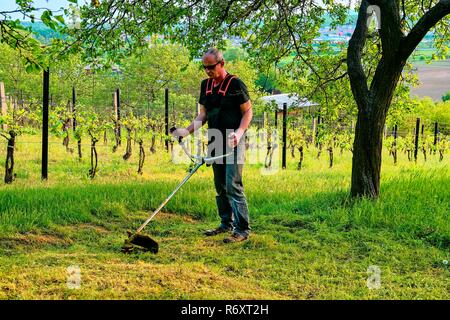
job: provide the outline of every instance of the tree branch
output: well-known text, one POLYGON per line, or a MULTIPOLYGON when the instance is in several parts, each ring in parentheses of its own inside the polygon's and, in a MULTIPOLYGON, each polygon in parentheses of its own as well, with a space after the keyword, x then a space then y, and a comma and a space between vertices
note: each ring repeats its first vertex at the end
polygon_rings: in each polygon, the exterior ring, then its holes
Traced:
POLYGON ((363 0, 359 10, 356 28, 349 42, 347 56, 348 72, 351 84, 352 92, 359 107, 367 104, 369 93, 367 82, 367 78, 364 72, 361 57, 363 49, 365 44, 367 32, 368 30, 366 20, 367 22, 367 11, 369 4, 368 0, 363 0))
POLYGON ((381 20, 380 23, 379 35, 381 40, 383 56, 395 56, 399 47, 399 43, 404 35, 401 26, 400 9, 398 1, 377 1, 369 0, 369 3, 378 5, 380 7, 380 11, 381 17, 376 17, 381 20))
POLYGON ((403 38, 400 45, 400 55, 402 59, 406 60, 412 53, 431 28, 433 27, 442 19, 447 15, 450 14, 450 0, 441 0, 433 7, 422 16, 410 32, 407 37, 403 38))

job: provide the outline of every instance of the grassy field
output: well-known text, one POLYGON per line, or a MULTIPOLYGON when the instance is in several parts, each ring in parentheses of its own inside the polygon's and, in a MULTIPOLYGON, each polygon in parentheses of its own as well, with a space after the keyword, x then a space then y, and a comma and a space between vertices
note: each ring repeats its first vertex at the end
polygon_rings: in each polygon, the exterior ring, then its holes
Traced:
MULTIPOLYGON (((261 175, 261 165, 249 165, 245 168, 244 180, 251 218, 252 234, 248 241, 235 244, 223 244, 223 235, 205 238, 201 232, 218 224, 216 213, 211 168, 202 167, 144 231, 160 243, 160 252, 156 255, 149 253, 121 254, 120 249, 126 237, 126 230, 139 227, 149 212, 166 197, 186 174, 186 165, 173 165, 168 154, 147 155, 143 176, 137 175, 137 147, 128 163, 122 160, 123 148, 113 154, 110 146, 99 146, 99 174, 93 181, 87 178, 89 166, 87 157, 81 162, 64 150, 59 140, 51 139, 50 151, 49 181, 40 182, 40 152, 39 137, 20 137, 16 158, 17 180, 11 185, 0 185, 0 299, 449 299, 449 278, 450 218, 450 185, 449 154, 439 163, 437 155, 425 163, 420 157, 417 164, 408 162, 405 155, 400 155, 398 165, 394 166, 390 157, 384 156, 380 200, 373 202, 365 199, 356 201, 349 199, 351 153, 336 154, 335 166, 329 170, 326 153, 317 161, 314 149, 306 154, 303 171, 297 171, 295 160, 289 156, 288 169, 271 175, 261 175), (81 283, 77 289, 68 287, 68 269, 72 265, 80 269, 81 283), (367 282, 374 266, 380 270, 380 288, 368 289, 367 282)), ((2 166, 6 148, 2 143, 0 150, 2 166)), ((90 154, 84 149, 85 158, 90 154)))

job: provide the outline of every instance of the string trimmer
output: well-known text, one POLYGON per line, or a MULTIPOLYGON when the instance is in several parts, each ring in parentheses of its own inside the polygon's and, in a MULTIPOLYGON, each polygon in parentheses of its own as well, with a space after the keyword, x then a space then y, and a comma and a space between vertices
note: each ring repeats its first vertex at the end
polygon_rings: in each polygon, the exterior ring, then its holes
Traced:
MULTIPOLYGON (((189 179, 203 164, 207 163, 211 163, 219 159, 224 158, 232 154, 232 151, 226 154, 220 156, 210 157, 206 157, 194 156, 190 154, 190 153, 184 144, 181 137, 179 137, 178 141, 184 151, 188 156, 195 164, 188 174, 181 182, 172 192, 145 221, 136 231, 135 234, 128 230, 128 237, 125 241, 124 245, 122 248, 122 252, 129 253, 133 251, 137 246, 142 248, 147 251, 154 253, 158 252, 159 247, 158 243, 149 236, 141 233, 141 232, 147 225, 161 210, 178 191, 189 179)), ((171 134, 176 128, 172 127, 170 130, 171 134)))

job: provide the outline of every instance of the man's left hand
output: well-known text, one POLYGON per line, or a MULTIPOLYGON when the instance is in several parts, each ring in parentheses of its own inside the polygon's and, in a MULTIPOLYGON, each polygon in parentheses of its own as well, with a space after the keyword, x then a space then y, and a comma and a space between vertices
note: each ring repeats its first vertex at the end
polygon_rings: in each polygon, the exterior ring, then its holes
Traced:
POLYGON ((236 147, 240 140, 243 134, 244 133, 240 130, 235 131, 237 132, 233 132, 228 135, 228 143, 229 147, 233 148, 236 147))

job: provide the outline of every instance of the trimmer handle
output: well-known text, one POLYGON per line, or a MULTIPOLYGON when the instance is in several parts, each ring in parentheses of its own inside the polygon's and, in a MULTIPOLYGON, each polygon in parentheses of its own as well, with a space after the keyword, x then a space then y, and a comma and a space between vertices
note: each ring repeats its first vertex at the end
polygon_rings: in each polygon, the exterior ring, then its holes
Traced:
MULTIPOLYGON (((179 136, 178 141, 186 154, 193 162, 195 160, 200 162, 201 163, 207 163, 207 164, 213 161, 230 156, 233 152, 234 151, 230 151, 228 154, 213 157, 209 157, 193 156, 182 142, 183 137, 179 136)), ((171 134, 172 133, 178 128, 172 126, 169 130, 171 134)))

